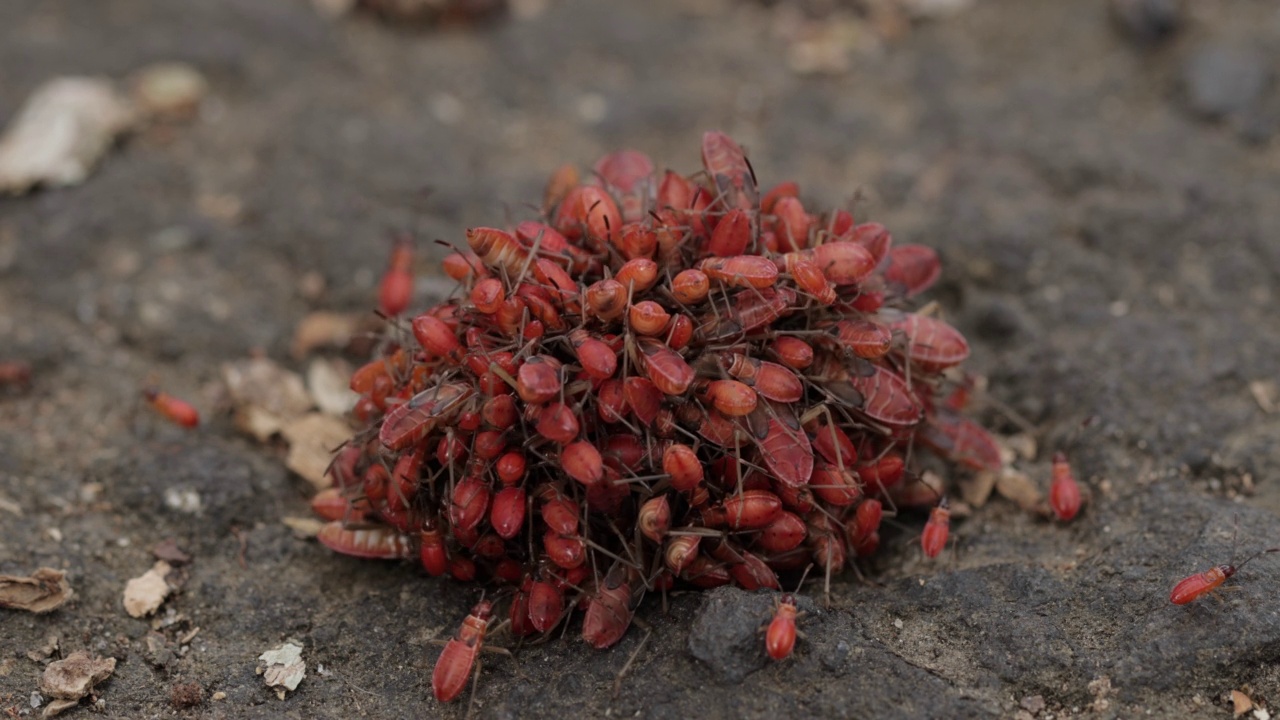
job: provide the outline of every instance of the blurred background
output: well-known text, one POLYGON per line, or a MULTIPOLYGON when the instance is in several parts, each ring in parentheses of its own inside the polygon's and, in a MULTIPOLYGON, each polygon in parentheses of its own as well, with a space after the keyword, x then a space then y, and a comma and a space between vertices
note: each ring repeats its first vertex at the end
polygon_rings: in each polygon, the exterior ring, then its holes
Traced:
MULTIPOLYGON (((586 167, 612 149, 635 148, 682 174, 698 170, 701 132, 722 129, 744 145, 763 187, 794 178, 808 207, 845 207, 943 255, 943 280, 933 294, 974 347, 968 369, 986 376, 991 397, 1033 425, 1040 447, 1067 449, 1094 496, 1084 517, 1068 529, 1049 526, 996 499, 956 526, 960 552, 946 565, 920 563, 912 528, 888 539, 878 586, 843 578, 832 609, 815 613, 795 661, 765 668, 749 651, 689 635, 717 611, 752 624, 749 604, 711 606, 691 595, 640 612, 657 629, 615 694, 614 679, 640 642, 637 631, 606 654, 561 638, 485 664, 476 710, 482 717, 606 716, 1048 717, 1079 712, 1224 717, 1235 689, 1260 703, 1277 693, 1280 617, 1269 602, 1280 582, 1273 558, 1253 563, 1227 603, 1174 612, 1165 599, 1175 580, 1231 558, 1238 515, 1240 555, 1280 536, 1280 391, 1280 202, 1279 6, 1264 0, 212 0, 203 2, 7 0, 0 12, 0 238, 0 360, 29 363, 31 384, 0 390, 0 572, 27 573, 41 565, 65 569, 79 597, 52 616, 0 614, 0 709, 29 714, 42 665, 80 647, 121 660, 98 700, 108 716, 307 717, 462 717, 466 703, 444 709, 429 698, 430 639, 455 627, 472 589, 426 580, 404 567, 344 561, 295 536, 280 518, 305 515, 308 486, 282 467, 283 449, 243 438, 225 412, 224 364, 257 354, 305 372, 298 325, 317 314, 368 315, 396 232, 418 238, 418 306, 448 290, 434 266, 467 227, 534 217, 546 177, 565 161, 586 167), (154 562, 148 548, 171 536, 192 556, 183 589, 152 622, 120 613, 120 588, 154 562), (289 636, 303 641, 310 675, 283 705, 253 672, 256 655, 289 636), (138 387, 155 380, 207 411, 198 436, 138 419, 138 387), (13 131, 45 83, 71 77, 75 122, 29 112, 25 125, 59 132, 13 131), (45 142, 71 146, 70 159, 47 163, 45 142)), ((1047 484, 1048 452, 1032 453, 1021 467, 1047 484)), ((1022 429, 991 408, 986 424, 1005 433, 1022 429)))

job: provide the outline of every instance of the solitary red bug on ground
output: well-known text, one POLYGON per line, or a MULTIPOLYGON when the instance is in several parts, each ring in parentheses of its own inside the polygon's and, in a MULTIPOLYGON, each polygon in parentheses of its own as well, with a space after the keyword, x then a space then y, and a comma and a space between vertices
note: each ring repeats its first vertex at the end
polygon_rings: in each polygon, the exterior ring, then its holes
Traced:
POLYGON ((31 367, 28 363, 21 361, 6 361, 0 363, 0 386, 12 385, 13 386, 24 386, 30 384, 32 372, 31 367))
POLYGON ((774 617, 768 627, 766 634, 766 651, 773 660, 782 660, 789 657, 794 647, 797 634, 796 624, 797 612, 796 602, 792 594, 784 594, 780 600, 776 609, 774 617))
POLYGON ((475 660, 483 645, 484 636, 492 613, 492 604, 482 600, 472 610, 461 626, 456 637, 448 641, 435 664, 432 677, 432 687, 435 698, 441 702, 449 702, 457 698, 464 688, 473 668, 475 660))
POLYGON ((932 510, 921 537, 921 546, 926 556, 930 558, 936 558, 945 547, 949 535, 950 523, 950 512, 947 500, 944 496, 937 506, 932 510))
POLYGON ((1075 479, 1070 466, 1064 453, 1058 451, 1053 458, 1051 486, 1049 496, 1053 512, 1060 521, 1067 522, 1073 519, 1079 512, 1082 501, 1080 488, 1075 479))
POLYGON ((152 387, 142 390, 143 398, 161 415, 175 424, 185 427, 193 428, 199 425, 199 415, 197 410, 188 403, 152 387))
POLYGON ((1193 575, 1182 580, 1173 588, 1170 599, 1173 604, 1180 605, 1188 604, 1215 590, 1252 560, 1264 554, 1280 552, 1280 548, 1272 548, 1257 552, 1238 565, 1222 564, 1212 568, 1207 571, 1193 575))

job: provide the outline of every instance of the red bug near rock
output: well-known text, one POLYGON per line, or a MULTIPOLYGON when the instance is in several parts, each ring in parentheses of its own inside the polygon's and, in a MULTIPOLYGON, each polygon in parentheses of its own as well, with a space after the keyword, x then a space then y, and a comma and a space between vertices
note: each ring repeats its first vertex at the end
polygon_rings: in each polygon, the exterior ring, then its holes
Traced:
MULTIPOLYGON (((889 230, 840 210, 824 213, 802 203, 795 183, 782 183, 763 197, 742 147, 721 132, 703 136, 701 171, 682 177, 632 150, 606 155, 589 174, 560 169, 549 184, 540 217, 505 228, 473 228, 464 234, 469 251, 445 258, 445 272, 462 286, 450 299, 419 313, 405 307, 403 331, 388 338, 388 352, 358 370, 351 382, 366 429, 342 453, 344 496, 317 505, 333 519, 320 538, 338 553, 373 558, 419 558, 427 574, 506 585, 474 610, 435 665, 435 697, 451 701, 464 687, 490 616, 509 616, 517 634, 549 633, 573 614, 574 597, 586 613, 581 635, 593 649, 620 641, 646 592, 681 582, 694 587, 779 587, 779 578, 815 564, 828 574, 876 550, 885 493, 915 473, 911 459, 926 447, 971 471, 1000 464, 993 439, 979 426, 946 406, 943 372, 964 360, 969 347, 962 333, 935 315, 915 315, 907 302, 935 281, 938 255, 918 245, 895 250, 889 230)), ((768 652, 785 658, 794 639, 794 605, 785 603, 768 652)), ((401 310, 404 262, 399 256, 381 302, 387 315, 401 310)), ((924 548, 935 556, 946 539, 937 509, 924 548)))

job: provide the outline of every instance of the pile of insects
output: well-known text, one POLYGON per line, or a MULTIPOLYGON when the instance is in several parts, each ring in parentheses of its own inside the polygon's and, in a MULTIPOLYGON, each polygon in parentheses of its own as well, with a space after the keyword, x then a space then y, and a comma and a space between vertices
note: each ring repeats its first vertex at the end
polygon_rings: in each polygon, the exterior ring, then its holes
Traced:
MULTIPOLYGON (((444 258, 444 271, 459 284, 452 298, 416 315, 405 316, 412 297, 411 245, 398 244, 381 287, 380 306, 390 322, 381 356, 354 372, 350 385, 361 396, 353 414, 366 428, 339 451, 330 470, 336 485, 312 504, 327 522, 318 538, 337 553, 370 558, 417 558, 428 574, 506 587, 477 606, 436 666, 435 696, 446 701, 460 694, 490 617, 506 613, 514 636, 548 633, 583 608, 582 637, 595 649, 619 642, 644 594, 677 586, 775 588, 812 565, 828 576, 877 551, 881 518, 903 507, 933 507, 921 544, 928 557, 939 555, 948 539, 945 487, 923 482, 916 466, 923 449, 968 471, 1000 469, 1001 458, 992 436, 961 413, 969 390, 956 368, 970 353, 966 339, 931 310, 912 312, 913 299, 936 282, 941 270, 937 253, 923 245, 895 244, 883 225, 857 221, 846 209, 814 214, 802 203, 796 183, 786 181, 761 194, 743 149, 724 133, 707 132, 702 139, 702 171, 688 176, 657 170, 645 154, 627 150, 603 157, 584 178, 571 165, 556 171, 548 184, 540 217, 505 229, 477 227, 466 231, 467 247, 444 258)), ((791 646, 769 640, 775 658, 791 646)))

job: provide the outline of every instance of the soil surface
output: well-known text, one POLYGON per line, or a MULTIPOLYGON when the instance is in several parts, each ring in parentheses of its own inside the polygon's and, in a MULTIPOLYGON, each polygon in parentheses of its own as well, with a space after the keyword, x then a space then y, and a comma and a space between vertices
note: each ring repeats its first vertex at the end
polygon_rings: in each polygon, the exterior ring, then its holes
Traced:
MULTIPOLYGON (((361 15, 327 21, 303 1, 12 0, 0 4, 0 118, 9 118, 38 83, 65 73, 121 77, 153 61, 185 60, 207 75, 211 96, 195 122, 129 137, 82 186, 0 200, 0 359, 24 359, 36 368, 29 391, 0 391, 0 573, 26 574, 43 565, 65 569, 78 597, 49 616, 0 611, 0 708, 27 715, 45 663, 27 656, 57 636, 56 658, 81 649, 120 660, 97 706, 107 717, 320 718, 463 717, 467 702, 442 707, 430 697, 431 639, 451 635, 478 592, 400 564, 354 561, 294 536, 280 518, 307 515, 308 484, 284 470, 281 452, 239 436, 219 407, 218 366, 258 350, 288 363, 292 329, 309 311, 370 309, 393 229, 459 242, 464 228, 524 213, 555 166, 632 146, 685 173, 697 169, 700 132, 723 128, 747 146, 762 184, 798 179, 810 207, 832 207, 860 192, 859 214, 886 223, 899 241, 932 244, 944 257, 944 281, 932 293, 974 345, 968 369, 990 377, 990 394, 1034 426, 1042 453, 1024 468, 1046 484, 1050 451, 1067 450, 1094 497, 1074 524, 1050 525, 997 498, 954 526, 959 551, 925 563, 916 542, 923 517, 902 516, 864 582, 840 576, 824 609, 820 590, 805 590, 804 638, 790 661, 766 664, 756 632, 773 599, 731 590, 647 600, 639 615, 653 635, 635 626, 615 649, 596 653, 570 633, 484 662, 473 711, 485 718, 1063 717, 1228 717, 1230 690, 1280 703, 1280 560, 1263 556, 1229 582, 1240 590, 1182 608, 1167 600, 1175 581, 1280 539, 1280 416, 1249 389, 1280 378, 1280 183, 1279 12, 1271 2, 1193 1, 1176 35, 1159 44, 1120 32, 1101 1, 981 0, 954 17, 919 24, 887 43, 855 42, 846 73, 803 77, 790 70, 783 10, 750 2, 550 0, 543 11, 475 28, 398 29, 361 15), (150 621, 123 612, 122 588, 155 562, 149 548, 168 537, 193 556, 183 586, 150 621), (291 637, 303 643, 308 677, 282 702, 255 672, 257 655, 291 637), (138 388, 149 379, 198 404, 207 421, 188 433, 139 411, 138 388), (637 654, 615 694, 615 676, 637 654)), ((987 410, 983 421, 1003 433, 1018 430, 1005 413, 987 410)))

